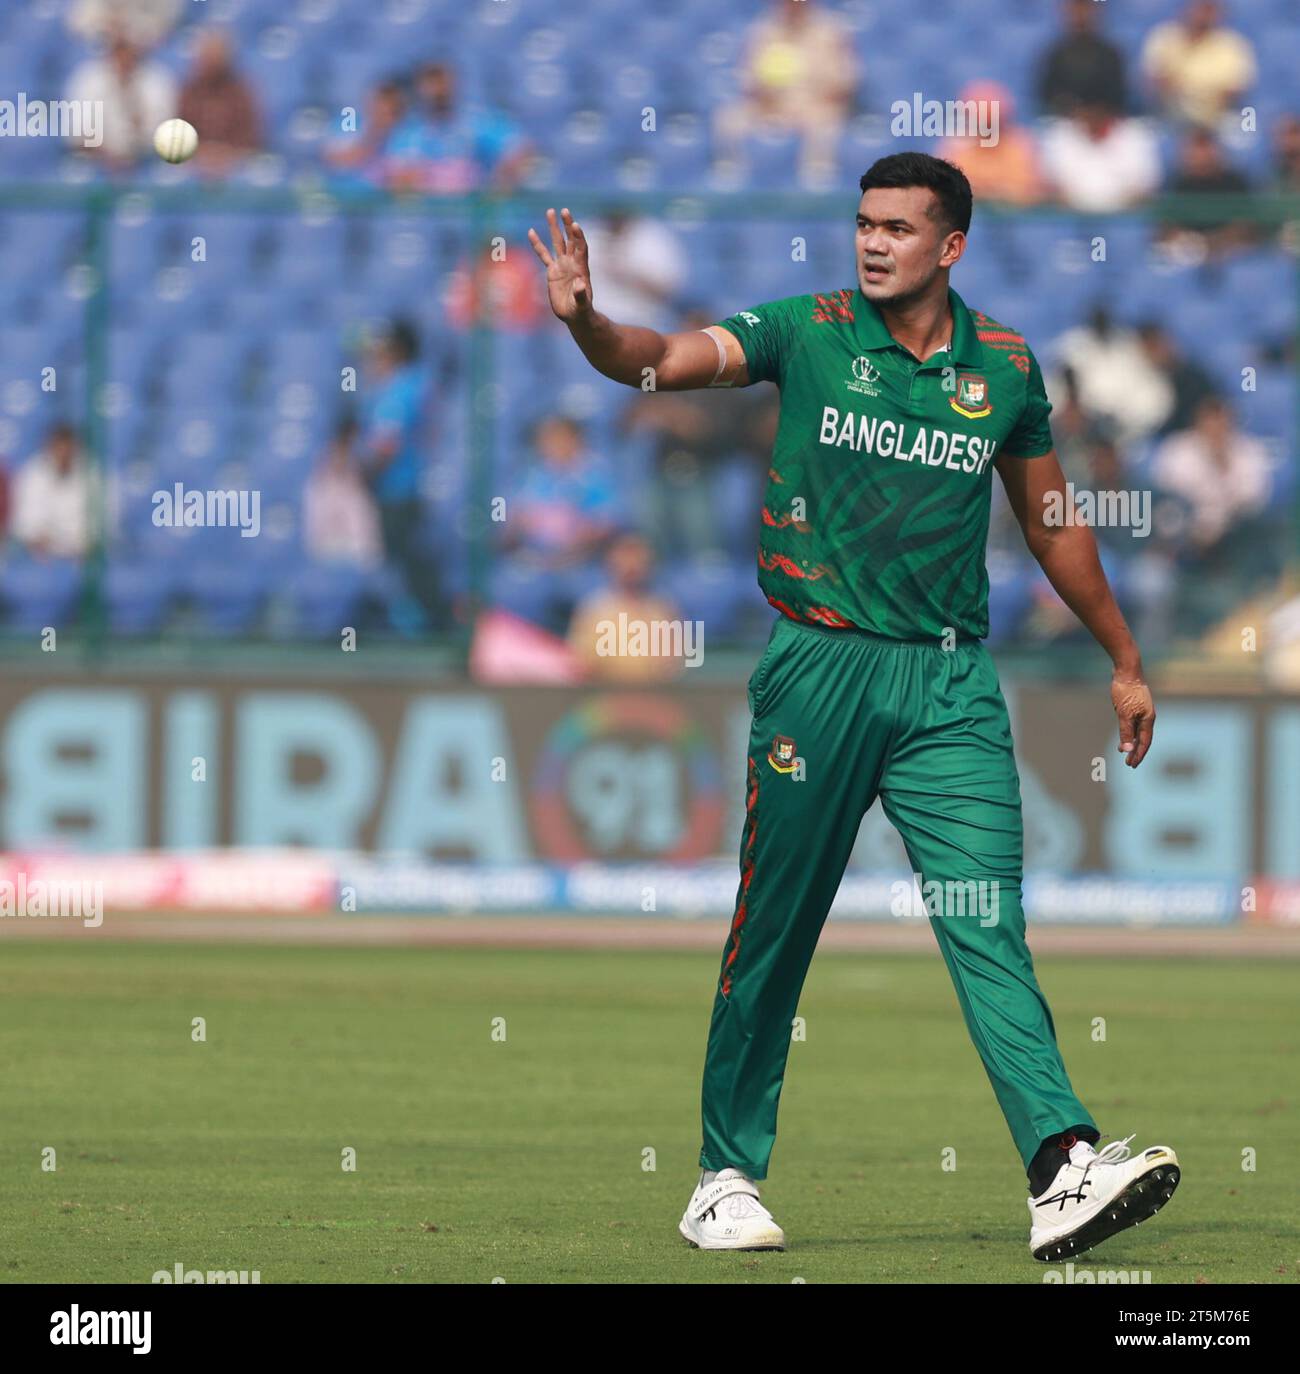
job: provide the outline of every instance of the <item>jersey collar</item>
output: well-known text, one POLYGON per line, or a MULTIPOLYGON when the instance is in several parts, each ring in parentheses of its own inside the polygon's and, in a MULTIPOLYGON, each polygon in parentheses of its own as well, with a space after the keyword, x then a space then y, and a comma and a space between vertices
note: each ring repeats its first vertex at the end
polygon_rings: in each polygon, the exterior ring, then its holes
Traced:
MULTIPOLYGON (((948 299, 954 322, 953 335, 949 349, 936 354, 923 365, 928 366, 951 363, 960 366, 980 367, 983 363, 983 351, 970 312, 956 292, 950 287, 948 291, 948 299)), ((889 332, 878 309, 861 291, 859 286, 856 290, 856 308, 855 313, 860 343, 868 351, 894 347, 903 349, 889 332)))

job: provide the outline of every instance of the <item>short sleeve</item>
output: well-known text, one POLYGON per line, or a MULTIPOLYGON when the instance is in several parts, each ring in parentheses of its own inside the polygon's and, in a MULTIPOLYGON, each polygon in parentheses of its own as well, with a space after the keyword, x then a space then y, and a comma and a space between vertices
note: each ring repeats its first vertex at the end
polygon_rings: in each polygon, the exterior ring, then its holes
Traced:
POLYGON ((399 124, 388 133, 383 146, 382 154, 385 159, 395 163, 403 162, 413 157, 416 151, 416 141, 413 130, 405 124, 399 124))
POLYGON ((578 504, 585 515, 594 519, 613 519, 618 515, 620 506, 614 485, 606 473, 597 471, 591 474, 585 484, 578 504))
POLYGON ((1029 366, 1022 411, 1013 429, 1003 442, 1002 453, 1008 457, 1033 458, 1047 454, 1054 447, 1049 421, 1052 407, 1047 395, 1040 367, 1035 355, 1028 353, 1029 366))
POLYGON ((407 397, 398 388, 391 388, 377 399, 372 412, 372 427, 379 432, 400 432, 410 424, 410 408, 407 397))
POLYGON ((792 297, 759 305, 716 322, 739 340, 745 355, 749 382, 772 381, 779 385, 790 352, 798 303, 805 298, 792 297))
POLYGON ((417 429, 420 421, 422 400, 419 388, 404 378, 394 378, 375 399, 369 414, 368 432, 371 440, 389 438, 404 443, 417 429))

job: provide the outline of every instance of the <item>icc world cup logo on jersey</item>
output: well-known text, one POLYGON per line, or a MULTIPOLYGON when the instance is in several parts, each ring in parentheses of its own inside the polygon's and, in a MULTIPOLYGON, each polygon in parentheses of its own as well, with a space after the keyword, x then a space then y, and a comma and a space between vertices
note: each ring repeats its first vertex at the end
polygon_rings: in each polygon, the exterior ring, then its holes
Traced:
POLYGON ((880 372, 866 356, 857 356, 851 366, 854 380, 845 383, 847 389, 853 392, 874 397, 880 395, 877 385, 881 376, 880 372))
POLYGON ((950 406, 964 417, 972 419, 985 417, 992 413, 992 407, 989 401, 989 390, 986 378, 977 374, 961 373, 957 380, 957 392, 949 401, 950 406))

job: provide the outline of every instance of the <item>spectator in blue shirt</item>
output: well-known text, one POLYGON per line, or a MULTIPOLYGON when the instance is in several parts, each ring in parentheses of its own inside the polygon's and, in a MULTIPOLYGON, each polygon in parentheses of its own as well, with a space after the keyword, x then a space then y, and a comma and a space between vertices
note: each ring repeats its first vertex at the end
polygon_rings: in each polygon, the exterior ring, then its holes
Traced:
POLYGON ((383 152, 387 184, 393 189, 430 193, 461 194, 488 187, 506 191, 517 183, 530 154, 527 143, 508 119, 498 113, 457 107, 453 72, 445 64, 431 63, 420 68, 415 77, 415 98, 411 112, 393 128, 383 152))
POLYGON ((407 591, 418 602, 430 626, 439 627, 446 619, 438 594, 438 569, 422 538, 423 508, 420 492, 423 464, 427 395, 426 377, 418 362, 419 342, 413 326, 398 320, 372 344, 369 357, 369 377, 362 408, 362 458, 364 471, 379 508, 385 554, 402 573, 407 591))
POLYGON ((581 424, 566 416, 553 414, 539 421, 534 432, 535 462, 511 497, 507 498, 502 561, 494 578, 494 602, 558 634, 563 633, 576 603, 602 580, 601 556, 618 528, 622 512, 616 484, 608 469, 592 457, 581 424))

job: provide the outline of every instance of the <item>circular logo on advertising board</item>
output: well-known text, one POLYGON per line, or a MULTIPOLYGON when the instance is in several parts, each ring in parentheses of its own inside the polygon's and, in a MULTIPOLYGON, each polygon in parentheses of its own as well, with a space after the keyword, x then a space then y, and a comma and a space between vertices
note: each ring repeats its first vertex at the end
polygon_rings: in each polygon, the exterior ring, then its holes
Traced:
POLYGON ((530 797, 530 813, 541 857, 563 862, 590 860, 684 862, 712 857, 718 852, 724 809, 717 749, 702 727, 678 704, 667 697, 617 693, 584 701, 561 718, 547 735, 537 762, 530 797))

